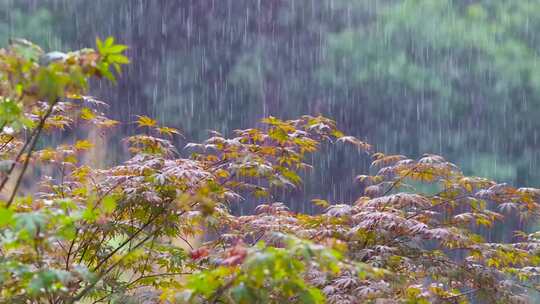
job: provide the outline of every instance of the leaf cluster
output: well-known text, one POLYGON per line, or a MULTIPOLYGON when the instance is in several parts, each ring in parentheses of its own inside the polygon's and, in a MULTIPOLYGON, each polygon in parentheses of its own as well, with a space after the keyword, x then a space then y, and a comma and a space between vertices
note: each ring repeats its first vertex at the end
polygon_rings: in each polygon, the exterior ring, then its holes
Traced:
POLYGON ((36 46, 26 41, 15 41, 13 45, 0 51, 0 123, 1 190, 9 194, 0 204, 0 303, 75 303, 81 301, 100 303, 150 300, 168 303, 382 303, 465 303, 472 298, 481 298, 493 303, 520 303, 526 300, 528 289, 537 290, 540 239, 538 233, 516 232, 516 239, 506 242, 480 235, 480 229, 488 231, 508 217, 516 217, 524 221, 536 217, 540 209, 540 189, 517 188, 482 178, 465 176, 458 167, 440 156, 428 154, 418 159, 373 152, 370 145, 354 137, 344 135, 333 120, 320 116, 304 116, 289 121, 268 116, 259 127, 235 131, 231 138, 215 132, 203 143, 187 143, 183 149, 176 149, 171 140, 181 132, 161 125, 150 117, 138 116, 136 123, 141 133, 125 138, 131 155, 127 161, 104 169, 89 167, 81 156, 95 147, 91 140, 81 139, 73 143, 38 149, 36 143, 44 130, 49 132, 85 125, 105 130, 118 124, 101 113, 103 103, 85 95, 91 77, 104 77, 113 82, 111 67, 117 69, 129 61, 122 55, 126 48, 109 38, 104 41, 98 40, 98 51, 88 49, 66 54, 45 54, 36 46), (294 213, 273 197, 274 190, 299 187, 302 183, 299 172, 311 168, 306 160, 325 143, 351 144, 373 158, 370 172, 356 178, 365 193, 353 203, 332 203, 322 200, 313 201, 325 211, 314 215, 294 213), (268 202, 259 205, 254 215, 236 216, 229 211, 230 205, 262 198, 268 202), (41 170, 36 191, 21 191, 21 182, 30 163, 41 170), (209 235, 209 241, 195 243, 209 235))

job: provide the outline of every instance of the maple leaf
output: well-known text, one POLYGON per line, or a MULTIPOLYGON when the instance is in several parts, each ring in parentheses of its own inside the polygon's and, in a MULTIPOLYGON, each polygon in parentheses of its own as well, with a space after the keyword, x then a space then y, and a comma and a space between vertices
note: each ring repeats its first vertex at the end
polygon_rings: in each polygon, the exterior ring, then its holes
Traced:
POLYGON ((86 108, 82 108, 80 113, 80 117, 85 120, 91 120, 95 118, 96 118, 96 114, 90 109, 85 107, 86 108))
POLYGON ((355 137, 351 136, 344 136, 340 135, 342 136, 338 138, 337 141, 338 142, 348 143, 353 145, 360 149, 360 150, 367 151, 371 150, 372 146, 360 140, 355 137))
POLYGON ((247 255, 247 250, 243 242, 238 242, 236 245, 227 252, 228 257, 227 258, 223 260, 222 264, 225 265, 229 266, 233 266, 241 264, 243 262, 247 255))
POLYGON ((313 204, 323 208, 326 208, 330 206, 330 203, 329 205, 328 201, 321 199, 312 199, 311 201, 313 204))
POLYGON ((197 260, 205 258, 209 255, 209 249, 205 247, 201 247, 197 249, 190 252, 190 258, 194 260, 197 260))
POLYGON ((167 136, 171 137, 174 135, 181 135, 181 134, 177 129, 169 127, 157 127, 156 129, 158 132, 159 133, 163 135, 167 135, 167 136))
POLYGON ((87 140, 80 140, 76 142, 74 146, 75 149, 81 151, 88 150, 95 146, 94 145, 94 144, 87 140))
POLYGON ((138 117, 136 124, 137 122, 138 127, 152 127, 156 126, 157 122, 153 119, 147 116, 143 115, 141 116, 137 116, 137 119, 138 117))

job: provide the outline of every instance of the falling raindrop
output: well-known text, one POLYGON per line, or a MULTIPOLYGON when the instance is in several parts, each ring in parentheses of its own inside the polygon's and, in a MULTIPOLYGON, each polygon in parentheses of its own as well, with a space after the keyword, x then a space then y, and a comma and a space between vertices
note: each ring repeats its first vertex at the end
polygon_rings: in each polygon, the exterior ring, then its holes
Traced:
MULTIPOLYGON (((48 51, 63 51, 93 44, 95 37, 113 36, 130 46, 129 55, 133 61, 116 86, 93 84, 93 94, 111 103, 110 112, 114 118, 126 122, 109 141, 111 162, 126 159, 126 152, 118 139, 134 131, 131 122, 138 114, 146 114, 183 131, 189 141, 201 140, 213 129, 229 134, 235 129, 253 126, 266 114, 289 119, 304 114, 321 114, 334 118, 346 133, 365 139, 374 144, 377 150, 416 157, 426 153, 440 153, 463 167, 466 173, 510 181, 518 185, 540 186, 539 138, 540 116, 540 71, 538 67, 540 43, 536 36, 540 28, 540 5, 526 1, 394 1, 328 0, 322 1, 178 0, 146 1, 94 0, 6 0, 0 2, 0 39, 4 45, 9 37, 23 37, 45 45, 48 51)), ((314 211, 308 201, 317 197, 337 202, 353 201, 362 190, 352 182, 354 176, 369 170, 367 156, 344 147, 325 147, 324 152, 312 158, 314 169, 306 173, 303 187, 291 193, 280 193, 280 200, 289 201, 294 210, 314 211)))

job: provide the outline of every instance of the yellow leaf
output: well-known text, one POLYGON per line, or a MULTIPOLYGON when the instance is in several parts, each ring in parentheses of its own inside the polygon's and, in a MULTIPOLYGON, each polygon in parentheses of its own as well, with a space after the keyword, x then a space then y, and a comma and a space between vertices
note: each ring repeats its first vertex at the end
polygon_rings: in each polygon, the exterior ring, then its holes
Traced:
POLYGON ((77 141, 74 146, 76 150, 81 150, 79 151, 86 150, 87 150, 95 146, 94 145, 94 144, 87 140, 79 140, 81 141, 77 141))
POLYGON ((40 152, 40 160, 43 161, 48 161, 52 160, 55 156, 56 155, 54 150, 51 148, 47 148, 41 151, 40 152))
POLYGON ((180 133, 177 129, 168 127, 159 127, 155 129, 160 133, 160 134, 170 136, 172 137, 174 133, 174 135, 179 135, 180 133))
POLYGON ((154 127, 157 123, 156 121, 147 116, 143 116, 138 116, 138 118, 137 123, 139 127, 154 127))
POLYGON ((106 128, 110 128, 115 126, 120 123, 119 122, 114 120, 108 119, 104 119, 96 123, 98 127, 106 128))
POLYGON ((78 160, 75 155, 68 155, 62 160, 66 163, 69 163, 74 164, 78 162, 78 160))
POLYGON ((71 94, 67 94, 67 98, 74 99, 83 99, 83 97, 82 96, 78 94, 70 93, 71 94))
POLYGON ((330 205, 326 200, 318 199, 312 199, 311 202, 316 205, 320 207, 325 208, 329 207, 330 205))
POLYGON ((224 170, 218 170, 216 173, 217 176, 221 178, 228 178, 230 175, 228 171, 224 170))
POLYGON ((77 168, 72 172, 72 176, 77 179, 77 180, 82 182, 83 181, 87 179, 85 178, 89 175, 90 171, 90 167, 86 166, 82 166, 78 168, 77 168))
POLYGON ((96 116, 96 114, 92 112, 92 110, 88 108, 82 108, 81 110, 80 117, 85 120, 91 120, 95 118, 96 116))

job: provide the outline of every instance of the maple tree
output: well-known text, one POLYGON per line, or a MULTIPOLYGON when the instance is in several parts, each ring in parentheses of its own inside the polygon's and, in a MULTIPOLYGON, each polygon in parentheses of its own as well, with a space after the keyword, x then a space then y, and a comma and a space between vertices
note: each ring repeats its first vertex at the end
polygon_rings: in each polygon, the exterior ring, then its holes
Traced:
POLYGON ((109 38, 97 41, 97 50, 87 49, 69 53, 46 53, 28 41, 18 40, 0 51, 0 126, 1 190, 5 196, 0 203, 0 303, 98 303, 144 301, 171 303, 463 303, 477 299, 495 303, 523 303, 536 287, 539 259, 539 233, 516 232, 511 243, 487 239, 478 233, 512 216, 524 221, 535 219, 540 209, 540 189, 517 188, 483 178, 464 176, 458 167, 437 155, 425 155, 418 159, 373 152, 370 145, 354 137, 344 135, 333 120, 320 116, 304 116, 289 121, 270 117, 261 120, 261 127, 235 131, 231 138, 215 132, 203 143, 189 143, 179 151, 170 140, 181 131, 163 126, 148 116, 138 116, 136 124, 141 133, 125 138, 131 157, 121 164, 103 169, 86 165, 80 156, 93 147, 92 140, 82 139, 73 143, 41 148, 38 141, 45 133, 84 125, 105 131, 118 124, 103 114, 104 104, 87 95, 89 79, 103 77, 113 82, 128 58, 123 54, 127 47, 109 38), (298 172, 310 168, 305 156, 317 151, 324 142, 353 145, 373 158, 371 173, 356 178, 365 194, 354 202, 334 204, 321 200, 312 201, 325 210, 319 214, 301 214, 290 211, 285 204, 273 200, 272 193, 277 188, 294 188, 303 183, 298 172), (231 204, 263 198, 268 202, 259 205, 254 215, 236 216, 229 211, 231 204), (37 173, 39 190, 32 194, 20 188, 29 166, 44 169, 37 173), (190 239, 214 236, 200 245, 193 245, 190 239))

